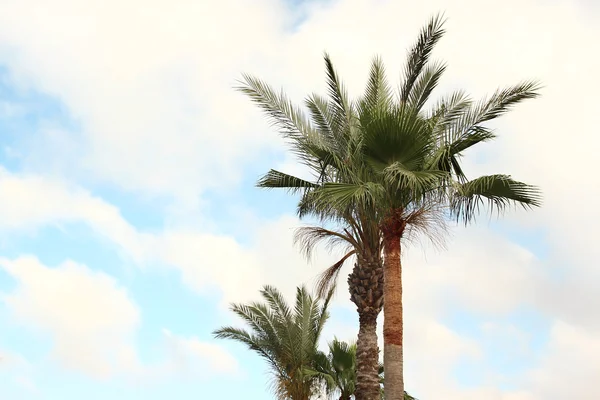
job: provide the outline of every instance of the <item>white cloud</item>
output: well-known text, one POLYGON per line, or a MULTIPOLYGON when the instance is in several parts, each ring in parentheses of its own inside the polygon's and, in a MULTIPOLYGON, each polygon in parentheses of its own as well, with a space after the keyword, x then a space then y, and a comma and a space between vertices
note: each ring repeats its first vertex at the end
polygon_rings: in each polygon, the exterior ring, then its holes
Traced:
MULTIPOLYGON (((169 377, 191 374, 196 377, 203 375, 237 372, 237 362, 221 346, 193 338, 183 338, 164 329, 164 342, 168 351, 160 362, 151 365, 143 364, 138 356, 135 344, 135 335, 140 322, 140 312, 126 291, 111 277, 101 272, 92 271, 85 266, 68 261, 57 267, 47 267, 31 256, 24 256, 14 260, 0 259, 0 267, 18 282, 15 291, 2 295, 1 299, 11 313, 15 322, 35 331, 50 335, 53 343, 51 356, 65 367, 101 379, 117 376, 123 376, 138 379, 165 379, 169 377)), ((0 352, 0 367, 22 370, 30 364, 21 356, 6 352, 0 352)), ((29 372, 15 375, 15 379, 31 388, 29 372)))
POLYGON ((426 295, 421 292, 412 292, 409 287, 406 297, 408 301, 426 300, 435 301, 438 305, 447 304, 438 311, 444 311, 457 306, 488 314, 505 314, 526 303, 534 302, 538 288, 544 286, 546 277, 541 274, 539 260, 528 250, 485 228, 479 227, 455 228, 448 239, 448 250, 435 250, 427 247, 424 251, 417 247, 409 248, 404 263, 404 271, 407 284, 425 291, 426 295))
POLYGON ((31 377, 33 366, 25 357, 20 354, 2 349, 0 349, 0 376, 3 376, 3 382, 12 383, 16 384, 20 389, 24 389, 28 394, 39 394, 39 389, 31 377))
MULTIPOLYGON (((74 154, 85 172, 94 171, 97 176, 119 184, 122 188, 163 194, 173 192, 185 197, 193 196, 206 185, 216 185, 234 175, 230 160, 247 158, 262 134, 246 127, 248 104, 230 89, 240 71, 256 63, 255 44, 260 43, 267 48, 277 47, 276 34, 287 19, 280 2, 270 0, 248 3, 227 0, 215 7, 205 3, 175 5, 165 1, 155 3, 150 11, 144 2, 93 2, 82 8, 76 1, 64 0, 51 4, 35 1, 3 3, 1 10, 26 15, 30 22, 27 27, 17 22, 18 18, 2 19, 0 56, 20 83, 51 93, 66 103, 73 117, 83 126, 83 138, 71 138, 83 146, 84 154, 74 154)), ((37 155, 43 156, 43 146, 39 146, 37 155)))
POLYGON ((113 278, 103 273, 91 271, 87 267, 68 261, 55 268, 47 267, 31 256, 25 256, 14 260, 0 259, 0 267, 18 282, 17 288, 12 292, 2 296, 3 301, 18 323, 50 335, 53 341, 53 355, 68 368, 77 369, 98 377, 106 377, 116 372, 131 371, 138 368, 136 355, 132 345, 134 330, 139 322, 139 311, 136 305, 132 303, 125 289, 121 288, 113 278))
POLYGON ((196 379, 201 378, 205 379, 216 374, 227 374, 231 376, 238 374, 239 370, 238 364, 235 358, 221 346, 211 342, 202 341, 194 337, 182 337, 174 334, 168 330, 164 329, 163 331, 167 344, 169 354, 167 367, 180 376, 196 379))
POLYGON ((600 340, 597 333, 588 331, 582 328, 557 320, 551 330, 550 341, 540 366, 531 372, 528 376, 532 383, 535 398, 575 398, 585 400, 597 399, 598 393, 593 383, 600 372, 600 366, 597 361, 600 356, 600 340))
POLYGON ((293 295, 296 286, 303 282, 310 284, 318 273, 333 262, 333 256, 320 257, 314 261, 312 266, 307 266, 305 260, 293 246, 292 235, 299 222, 296 218, 287 216, 268 222, 261 221, 255 226, 247 227, 254 231, 253 238, 248 245, 243 246, 231 236, 213 234, 196 230, 172 229, 154 234, 139 231, 124 219, 116 207, 78 187, 45 177, 29 174, 25 175, 13 174, 0 169, 0 231, 11 233, 27 231, 33 232, 46 225, 60 225, 71 222, 84 222, 104 239, 109 240, 120 248, 125 256, 131 257, 142 265, 146 262, 157 262, 172 266, 181 272, 183 281, 197 291, 218 289, 222 292, 224 302, 242 301, 255 296, 261 286, 268 283, 280 287, 286 294, 293 295), (44 198, 44 202, 39 203, 39 198, 44 198))
POLYGON ((147 240, 145 235, 141 235, 127 222, 122 217, 117 207, 110 204, 82 189, 58 180, 31 174, 13 174, 0 167, 0 232, 28 231, 33 233, 37 228, 47 225, 55 225, 62 223, 84 221, 97 233, 102 237, 122 247, 128 255, 139 261, 144 258, 144 240, 147 240))

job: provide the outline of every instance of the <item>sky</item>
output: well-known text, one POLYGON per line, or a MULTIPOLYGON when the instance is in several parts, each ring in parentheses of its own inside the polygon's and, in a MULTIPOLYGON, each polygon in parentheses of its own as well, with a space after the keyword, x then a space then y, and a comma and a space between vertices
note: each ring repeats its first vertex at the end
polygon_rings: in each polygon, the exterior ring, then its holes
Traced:
MULTIPOLYGON (((473 227, 452 226, 445 250, 417 241, 404 253, 405 371, 407 390, 420 399, 473 400, 600 399, 600 365, 600 248, 597 244, 600 209, 592 204, 599 195, 597 122, 600 58, 596 50, 600 35, 600 8, 588 0, 509 0, 495 3, 470 0, 404 2, 389 0, 232 0, 210 1, 170 0, 0 0, 0 398, 8 400, 107 399, 271 399, 268 371, 258 357, 239 344, 214 340, 210 332, 226 324, 240 324, 228 310, 229 303, 257 300, 263 284, 274 285, 291 299, 297 284, 313 285, 315 277, 337 256, 322 250, 309 263, 292 244, 293 229, 304 223, 296 219, 294 197, 253 187, 258 177, 270 168, 303 174, 278 135, 250 101, 232 88, 244 72, 284 89, 298 105, 310 92, 326 93, 323 52, 327 50, 353 98, 362 92, 373 55, 383 57, 390 80, 397 85, 408 47, 432 14, 445 11, 447 33, 433 55, 449 64, 437 95, 462 87, 476 99, 525 79, 539 79, 544 86, 541 98, 524 103, 493 125, 500 138, 466 155, 467 176, 501 172, 543 188, 544 206, 532 212, 511 211, 500 219, 483 217, 473 227)), ((356 314, 342 278, 323 340, 355 338, 357 327, 356 314)))

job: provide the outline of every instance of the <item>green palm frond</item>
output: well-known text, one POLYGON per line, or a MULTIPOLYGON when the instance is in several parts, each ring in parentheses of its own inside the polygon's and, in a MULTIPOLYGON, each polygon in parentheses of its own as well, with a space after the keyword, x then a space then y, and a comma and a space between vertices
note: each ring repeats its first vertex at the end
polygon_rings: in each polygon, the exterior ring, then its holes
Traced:
POLYGON ((305 100, 305 104, 309 111, 313 122, 320 135, 329 141, 333 145, 337 144, 334 142, 335 136, 334 130, 338 127, 335 124, 335 116, 332 111, 329 102, 322 97, 316 94, 313 94, 305 100))
POLYGON ((264 316, 261 312, 257 312, 252 306, 240 304, 233 304, 231 309, 234 313, 251 327, 256 334, 262 337, 266 336, 265 326, 268 322, 266 318, 270 316, 264 316))
POLYGON ((408 104, 417 111, 420 111, 429 99, 433 91, 436 87, 441 77, 447 68, 445 63, 440 62, 425 66, 415 83, 409 94, 408 104))
POLYGON ((314 192, 315 199, 326 206, 328 204, 337 209, 346 209, 354 204, 376 204, 377 200, 385 196, 385 190, 384 186, 376 182, 369 182, 356 184, 348 183, 329 182, 323 185, 319 190, 314 192))
MULTIPOLYGON (((332 111, 333 118, 333 122, 335 126, 334 132, 342 132, 348 122, 350 113, 350 106, 346 89, 338 77, 330 57, 326 52, 324 58, 326 69, 326 79, 329 91, 329 96, 331 100, 329 104, 332 111)), ((338 139, 343 140, 342 136, 338 136, 338 139)))
MULTIPOLYGON (((413 170, 417 169, 431 152, 435 145, 430 125, 427 120, 414 113, 403 108, 398 107, 384 113, 364 128, 363 137, 363 145, 364 159, 369 166, 380 172, 387 166, 395 162, 399 162, 413 170)), ((356 172, 370 172, 363 167, 356 172)))
POLYGON ((291 315, 291 311, 284 298, 282 294, 274 287, 269 285, 265 285, 263 289, 261 290, 261 294, 268 304, 273 311, 274 315, 283 320, 288 320, 291 315))
POLYGON ((492 131, 487 128, 480 126, 474 126, 469 130, 468 134, 462 135, 452 142, 448 143, 450 150, 450 154, 454 156, 460 155, 464 151, 469 148, 477 144, 485 142, 496 138, 496 136, 492 131))
POLYGON ((320 314, 316 326, 318 328, 316 331, 319 337, 324 327, 326 321, 328 320, 329 316, 328 308, 334 293, 334 288, 331 288, 327 294, 327 295, 323 297, 323 301, 320 314))
POLYGON ((437 42, 441 39, 445 32, 443 26, 445 21, 442 14, 438 14, 430 19, 429 23, 421 31, 416 43, 409 52, 408 57, 408 61, 405 70, 403 83, 401 87, 400 100, 403 104, 407 102, 414 85, 426 64, 437 42))
POLYGON ((463 112, 460 118, 456 119, 452 125, 448 126, 447 132, 448 134, 447 141, 450 142, 462 141, 461 152, 483 140, 470 140, 471 135, 475 138, 487 137, 486 141, 495 136, 489 130, 480 124, 484 123, 499 117, 509 111, 513 106, 522 101, 538 97, 541 86, 536 81, 528 81, 501 90, 497 90, 489 99, 480 101, 477 105, 471 107, 463 112))
POLYGON ((383 172, 384 181, 393 188, 397 190, 408 190, 417 199, 428 191, 432 185, 434 185, 443 178, 446 177, 447 173, 440 170, 426 170, 420 169, 416 170, 412 170, 408 168, 400 162, 394 162, 386 167, 383 172))
POLYGON ((328 343, 329 353, 326 355, 321 353, 319 361, 314 367, 307 370, 307 374, 320 377, 326 384, 330 394, 335 394, 335 398, 340 398, 347 399, 354 394, 356 387, 356 344, 343 342, 336 338, 328 343))
POLYGON ((371 66, 368 83, 367 84, 364 95, 358 103, 358 107, 361 116, 370 113, 371 115, 378 110, 387 110, 392 103, 392 93, 386 77, 385 70, 382 59, 379 57, 374 57, 371 66))
POLYGON ((315 362, 313 366, 305 368, 304 374, 309 377, 314 377, 318 379, 324 383, 328 392, 332 392, 336 389, 337 385, 336 379, 331 373, 332 368, 331 367, 329 358, 324 352, 318 351, 315 357, 315 362))
POLYGON ((271 169, 268 173, 262 176, 257 183, 257 187, 272 189, 275 188, 282 188, 287 189, 291 193, 295 193, 299 191, 318 187, 318 185, 300 178, 275 170, 271 169))
POLYGON ((528 99, 533 99, 539 97, 539 90, 543 87, 536 81, 525 81, 516 85, 503 89, 498 90, 487 100, 482 101, 478 107, 474 109, 475 120, 477 124, 494 119, 508 112, 512 107, 518 103, 528 99))
POLYGON ((269 364, 269 366, 279 372, 280 372, 280 366, 269 347, 265 346, 265 342, 260 340, 243 329, 239 329, 234 327, 224 327, 214 332, 213 333, 216 339, 227 339, 236 341, 245 344, 250 349, 254 351, 269 364))
POLYGON ((312 135, 313 129, 309 121, 300 109, 292 104, 282 91, 278 94, 266 83, 247 74, 243 74, 243 80, 239 81, 239 85, 236 89, 245 94, 265 112, 272 123, 279 128, 284 137, 288 137, 295 138, 299 136, 312 135))
POLYGON ((504 211, 508 207, 512 205, 520 205, 526 208, 538 207, 541 206, 541 192, 537 187, 513 180, 510 176, 504 175, 490 175, 480 177, 461 184, 455 184, 452 195, 451 204, 451 210, 458 218, 462 218, 467 223, 473 220, 487 200, 487 204, 491 210, 495 210, 499 213, 504 211))
POLYGON ((457 90, 450 94, 441 98, 433 107, 428 115, 428 119, 432 128, 433 134, 440 139, 444 139, 450 127, 456 123, 456 121, 460 119, 471 106, 472 102, 467 94, 462 90, 457 90))

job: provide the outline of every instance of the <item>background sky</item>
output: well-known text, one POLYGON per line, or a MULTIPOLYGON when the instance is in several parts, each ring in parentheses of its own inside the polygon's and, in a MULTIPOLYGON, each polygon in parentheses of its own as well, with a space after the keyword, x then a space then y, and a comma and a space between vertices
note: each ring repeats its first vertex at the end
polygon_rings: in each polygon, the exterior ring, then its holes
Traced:
MULTIPOLYGON (((240 0, 201 1, 181 0, 0 0, 0 398, 10 400, 47 399, 270 399, 267 372, 259 358, 240 345, 211 339, 211 331, 225 324, 238 323, 227 310, 229 302, 255 300, 262 285, 271 283, 291 297, 297 284, 314 284, 314 278, 336 255, 323 252, 309 264, 292 245, 293 228, 299 226, 292 197, 253 188, 258 176, 272 167, 302 174, 258 109, 231 88, 244 71, 285 89, 298 104, 310 92, 326 93, 322 52, 328 51, 353 97, 362 92, 373 55, 383 56, 391 82, 397 84, 407 49, 432 13, 446 11, 448 32, 434 55, 450 64, 438 94, 464 87, 476 99, 522 79, 537 78, 543 82, 542 98, 525 103, 494 125, 501 139, 467 155, 468 176, 498 171, 544 188, 544 208, 530 213, 515 210, 501 220, 482 218, 474 228, 454 227, 445 251, 416 243, 405 255, 406 389, 422 400, 557 400, 567 397, 582 400, 600 399, 600 327, 599 208, 593 205, 600 193, 597 169, 599 140, 596 114, 600 106, 599 7, 586 0, 451 1, 333 0, 328 1, 240 0)), ((343 278, 324 338, 353 339, 358 324, 343 278)))

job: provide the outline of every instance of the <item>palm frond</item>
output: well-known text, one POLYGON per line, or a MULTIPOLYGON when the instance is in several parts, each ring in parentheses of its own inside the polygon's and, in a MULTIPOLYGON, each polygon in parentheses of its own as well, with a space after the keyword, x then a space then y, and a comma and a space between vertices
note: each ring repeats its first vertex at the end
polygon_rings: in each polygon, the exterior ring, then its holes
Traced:
POLYGON ((265 347, 264 343, 259 340, 255 337, 244 330, 233 327, 224 327, 213 332, 214 337, 218 339, 227 339, 236 341, 245 344, 249 349, 258 353, 261 357, 267 361, 272 368, 279 370, 279 367, 277 362, 273 355, 269 353, 268 347, 265 347))
POLYGON ((385 189, 380 183, 374 182, 358 183, 360 184, 331 182, 325 184, 317 191, 313 192, 317 201, 325 205, 329 205, 337 209, 345 209, 356 204, 363 204, 361 205, 374 204, 379 199, 385 196, 385 189))
POLYGON ((493 133, 482 125, 483 123, 497 118, 509 111, 513 106, 522 101, 538 97, 541 86, 535 81, 527 81, 501 90, 497 90, 489 99, 484 99, 477 104, 464 111, 460 117, 455 119, 452 124, 448 124, 446 132, 447 142, 462 142, 461 151, 463 151, 475 144, 481 142, 482 137, 488 140, 494 137, 493 133))
POLYGON ((257 187, 272 189, 275 188, 282 188, 286 189, 291 193, 296 193, 299 191, 318 187, 318 185, 300 178, 272 169, 268 173, 262 176, 257 183, 257 187))
POLYGON ((332 230, 319 226, 307 226, 296 229, 293 240, 294 244, 299 246, 306 258, 310 260, 316 246, 324 241, 330 249, 337 245, 341 244, 347 246, 358 247, 360 246, 359 242, 355 238, 348 234, 332 230))
POLYGON ((403 83, 401 87, 400 100, 403 104, 407 102, 414 85, 426 64, 436 44, 445 33, 443 26, 445 21, 442 14, 437 14, 431 18, 428 24, 421 31, 416 43, 409 52, 407 64, 405 70, 403 83))
POLYGON ((328 320, 329 316, 328 308, 334 293, 335 289, 336 288, 332 287, 327 294, 327 295, 323 297, 323 301, 322 305, 317 322, 315 325, 316 329, 314 330, 319 338, 322 331, 326 321, 328 320))
POLYGON ((525 81, 516 85, 503 89, 498 90, 487 100, 482 101, 479 106, 473 111, 477 117, 475 119, 477 124, 494 119, 506 113, 516 104, 525 100, 536 98, 540 95, 539 90, 542 88, 538 81, 525 81))
POLYGON ((386 110, 392 104, 392 99, 391 90, 386 78, 384 65, 382 59, 379 57, 374 57, 372 62, 368 81, 363 98, 359 103, 360 105, 361 115, 367 113, 372 113, 376 110, 386 110))
POLYGON ((265 285, 263 289, 261 290, 261 294, 267 302, 277 317, 285 320, 290 319, 291 311, 284 298, 282 294, 274 287, 269 285, 265 285))
POLYGON ((316 291, 317 295, 321 298, 325 298, 330 291, 335 290, 335 286, 340 272, 342 267, 347 260, 347 259, 356 254, 356 250, 351 250, 331 266, 321 273, 318 278, 316 286, 316 291))
POLYGON ((251 327, 257 336, 264 337, 266 336, 265 328, 264 327, 266 323, 265 316, 261 313, 256 312, 251 305, 233 304, 230 309, 234 313, 251 327))
POLYGON ((404 235, 403 240, 410 243, 411 242, 419 241, 423 238, 427 239, 436 249, 444 249, 446 246, 446 240, 448 236, 448 227, 445 208, 437 202, 433 202, 429 204, 422 204, 413 210, 407 212, 405 219, 407 223, 407 227, 404 235))
MULTIPOLYGON (((389 165, 395 162, 399 162, 412 170, 419 168, 434 147, 435 143, 429 122, 415 113, 409 112, 403 108, 396 108, 381 115, 368 126, 364 130, 363 134, 364 146, 362 150, 368 166, 380 172, 389 165)), ((369 170, 364 170, 369 177, 369 170)), ((364 171, 358 169, 357 174, 364 171)))
POLYGON ((313 94, 305 100, 305 104, 309 110, 311 118, 315 125, 315 127, 322 136, 327 139, 330 143, 335 144, 333 140, 335 136, 334 131, 335 127, 335 118, 327 100, 316 94, 313 94))
POLYGON ((394 163, 386 167, 384 171, 384 178, 386 182, 397 190, 408 190, 417 198, 428 191, 430 187, 447 175, 446 171, 436 170, 424 170, 420 169, 416 170, 412 170, 408 168, 400 162, 394 162, 394 163))
POLYGON ((499 213, 503 212, 507 208, 512 205, 520 205, 525 208, 537 207, 541 206, 541 192, 537 187, 513 180, 510 176, 504 175, 490 175, 480 177, 464 183, 456 183, 454 186, 451 201, 451 210, 458 219, 463 219, 465 223, 471 222, 479 212, 481 207, 487 199, 487 204, 492 211, 495 210, 499 213))
POLYGON ((290 138, 294 138, 298 136, 309 135, 312 133, 313 129, 310 122, 299 108, 293 105, 283 92, 278 94, 267 84, 261 80, 243 73, 243 80, 239 81, 239 85, 235 89, 245 94, 265 112, 273 125, 277 126, 284 137, 290 138))
POLYGON ((425 66, 422 72, 419 76, 410 92, 408 100, 408 104, 413 107, 416 111, 420 111, 426 103, 434 89, 436 88, 439 81, 446 69, 446 64, 440 62, 425 66))
POLYGON ((429 113, 428 120, 430 121, 434 134, 440 138, 443 138, 445 133, 448 131, 448 127, 454 124, 458 119, 462 117, 472 104, 472 102, 466 93, 462 90, 457 90, 439 100, 429 113))
MULTIPOLYGON (((350 115, 350 105, 346 89, 338 77, 330 57, 326 52, 324 55, 326 70, 326 78, 329 91, 329 96, 331 100, 329 104, 332 111, 333 123, 335 127, 333 130, 334 133, 339 133, 343 132, 346 125, 348 124, 350 115)), ((344 139, 342 135, 336 135, 338 140, 344 141, 344 139)))

